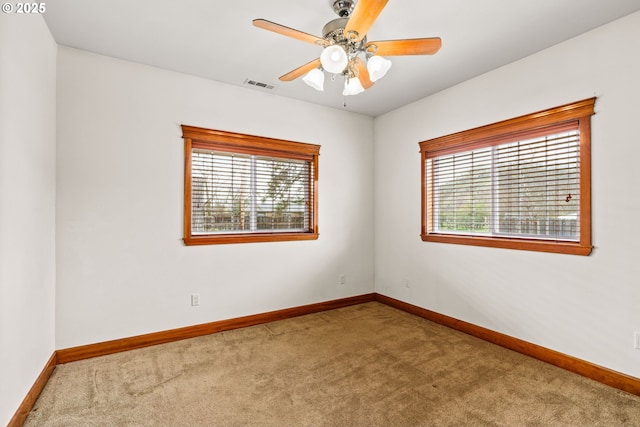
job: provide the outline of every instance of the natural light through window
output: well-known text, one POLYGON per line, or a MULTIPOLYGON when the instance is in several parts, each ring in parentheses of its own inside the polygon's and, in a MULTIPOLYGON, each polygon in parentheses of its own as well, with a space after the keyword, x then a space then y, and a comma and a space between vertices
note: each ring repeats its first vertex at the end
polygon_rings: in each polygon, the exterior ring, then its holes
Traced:
POLYGON ((310 211, 307 201, 309 194, 310 163, 305 161, 263 157, 259 156, 198 149, 192 153, 192 229, 194 234, 269 231, 296 231, 303 232, 309 228, 310 220, 310 211))
POLYGON ((423 240, 555 252, 586 254, 591 251, 590 232, 590 121, 595 99, 585 101, 428 141, 420 143, 423 163, 423 240))
POLYGON ((317 239, 317 187, 319 146, 315 145, 192 127, 183 125, 183 137, 185 141, 185 209, 184 240, 187 245, 317 239))
POLYGON ((558 239, 575 241, 579 240, 579 139, 577 131, 563 133, 428 159, 427 166, 428 185, 433 194, 434 218, 434 231, 445 232, 558 239))

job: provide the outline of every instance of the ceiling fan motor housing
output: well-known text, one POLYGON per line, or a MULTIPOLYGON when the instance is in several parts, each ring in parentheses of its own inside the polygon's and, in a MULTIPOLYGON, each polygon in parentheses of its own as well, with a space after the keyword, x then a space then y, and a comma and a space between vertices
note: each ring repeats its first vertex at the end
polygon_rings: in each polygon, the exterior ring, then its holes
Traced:
POLYGON ((344 40, 343 32, 346 25, 348 21, 348 18, 338 18, 328 22, 323 28, 322 33, 324 39, 338 43, 344 40))
POLYGON ((329 0, 329 3, 332 7, 335 13, 342 18, 346 18, 350 16, 356 4, 356 0, 329 0))
POLYGON ((346 44, 349 42, 355 46, 353 47, 359 48, 363 46, 366 42, 366 36, 359 42, 352 42, 345 37, 344 30, 349 20, 348 18, 338 18, 328 22, 324 27, 322 31, 323 39, 336 44, 346 44))

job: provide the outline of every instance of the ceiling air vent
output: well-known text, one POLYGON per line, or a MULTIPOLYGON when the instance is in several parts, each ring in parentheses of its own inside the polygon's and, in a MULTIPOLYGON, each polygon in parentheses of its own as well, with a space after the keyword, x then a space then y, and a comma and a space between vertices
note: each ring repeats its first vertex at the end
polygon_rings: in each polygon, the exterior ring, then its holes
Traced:
POLYGON ((272 90, 274 89, 274 86, 272 85, 261 82, 256 81, 254 80, 247 79, 243 82, 246 84, 262 88, 272 90))

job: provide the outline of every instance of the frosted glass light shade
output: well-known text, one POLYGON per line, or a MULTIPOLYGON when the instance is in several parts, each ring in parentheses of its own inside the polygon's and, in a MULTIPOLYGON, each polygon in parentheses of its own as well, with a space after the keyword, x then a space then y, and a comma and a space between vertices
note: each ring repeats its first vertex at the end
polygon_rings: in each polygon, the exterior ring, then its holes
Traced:
POLYGON ((368 60, 367 65, 367 69, 369 73, 370 81, 374 82, 386 75, 392 64, 391 61, 379 56, 373 56, 368 60))
POLYGON ((348 63, 348 59, 345 50, 341 47, 337 45, 332 45, 325 48, 320 56, 320 60, 323 68, 327 71, 334 74, 338 74, 343 72, 348 63))
POLYGON ((320 69, 316 68, 306 74, 302 79, 306 84, 319 91, 323 91, 324 79, 324 73, 320 69))
POLYGON ((351 78, 346 80, 343 92, 343 95, 346 96, 359 94, 365 90, 360 81, 358 78, 351 78))

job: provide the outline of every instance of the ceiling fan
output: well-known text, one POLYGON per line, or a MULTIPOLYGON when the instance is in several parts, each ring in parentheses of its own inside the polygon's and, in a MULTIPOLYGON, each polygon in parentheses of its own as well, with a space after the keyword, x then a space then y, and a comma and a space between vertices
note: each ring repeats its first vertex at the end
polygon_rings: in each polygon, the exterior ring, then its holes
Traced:
POLYGON ((379 41, 368 41, 366 34, 389 0, 329 0, 330 5, 339 17, 327 23, 322 30, 322 38, 263 19, 253 19, 254 26, 323 47, 323 51, 319 57, 279 77, 280 81, 291 81, 304 75, 303 81, 317 90, 324 90, 324 71, 331 73, 334 80, 336 75, 343 75, 345 79, 343 95, 355 95, 371 87, 377 80, 385 75, 391 66, 391 62, 381 56, 420 55, 434 55, 441 47, 441 38, 423 38, 379 41))

